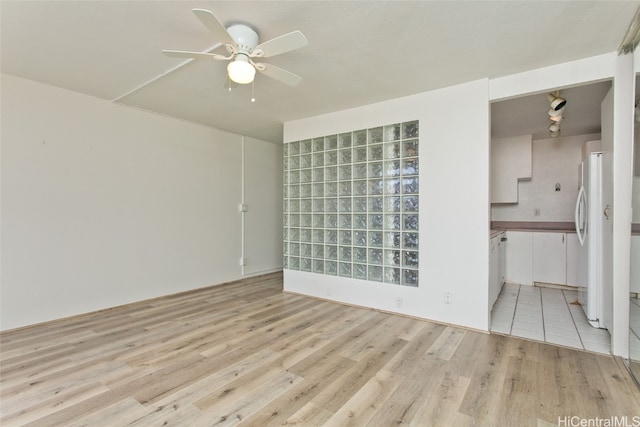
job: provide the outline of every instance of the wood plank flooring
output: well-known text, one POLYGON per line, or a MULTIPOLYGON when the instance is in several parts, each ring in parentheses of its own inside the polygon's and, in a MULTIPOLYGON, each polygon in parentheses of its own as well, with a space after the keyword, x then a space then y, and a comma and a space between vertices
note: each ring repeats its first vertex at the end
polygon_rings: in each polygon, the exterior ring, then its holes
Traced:
POLYGON ((266 426, 285 425, 308 426, 526 426, 567 425, 560 420, 573 416, 587 419, 640 416, 640 395, 621 362, 611 357, 503 336, 487 334, 282 292, 282 273, 277 273, 177 295, 165 297, 0 334, 0 425, 5 426, 162 426, 266 426))

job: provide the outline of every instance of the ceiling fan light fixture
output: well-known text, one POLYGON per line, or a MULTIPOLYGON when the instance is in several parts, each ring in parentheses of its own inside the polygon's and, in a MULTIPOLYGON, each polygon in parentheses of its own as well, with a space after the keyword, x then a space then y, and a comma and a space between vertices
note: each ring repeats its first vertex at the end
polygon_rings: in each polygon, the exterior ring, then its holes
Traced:
POLYGON ((290 86, 295 86, 301 82, 302 78, 295 74, 274 65, 253 62, 251 58, 266 58, 286 53, 307 46, 308 41, 302 32, 296 30, 260 43, 258 33, 247 24, 237 23, 226 28, 221 22, 211 11, 197 8, 192 11, 200 21, 211 32, 218 43, 211 50, 224 45, 230 55, 226 56, 208 52, 199 52, 168 50, 162 50, 168 57, 215 60, 234 61, 227 65, 227 74, 229 79, 239 84, 247 84, 254 81, 256 70, 273 79, 290 86))
POLYGON ((244 55, 238 55, 236 56, 235 60, 229 63, 227 67, 228 74, 230 79, 235 82, 239 84, 246 84, 251 83, 254 79, 256 71, 253 65, 249 62, 248 58, 244 55))

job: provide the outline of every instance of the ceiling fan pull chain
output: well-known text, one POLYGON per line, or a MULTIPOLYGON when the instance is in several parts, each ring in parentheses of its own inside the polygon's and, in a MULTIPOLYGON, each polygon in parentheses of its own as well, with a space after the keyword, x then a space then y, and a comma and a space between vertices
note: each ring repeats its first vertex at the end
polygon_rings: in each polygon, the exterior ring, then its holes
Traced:
POLYGON ((252 95, 251 102, 254 103, 255 103, 256 100, 255 95, 255 78, 252 82, 252 95))

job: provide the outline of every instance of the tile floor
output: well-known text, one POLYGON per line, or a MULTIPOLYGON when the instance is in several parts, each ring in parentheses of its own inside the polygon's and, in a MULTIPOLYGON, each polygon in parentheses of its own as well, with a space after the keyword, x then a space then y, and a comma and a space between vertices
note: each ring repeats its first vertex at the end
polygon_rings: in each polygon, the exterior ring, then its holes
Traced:
POLYGON ((491 332, 515 336, 583 350, 606 354, 610 354, 610 335, 607 330, 594 328, 588 323, 581 306, 576 303, 578 299, 577 291, 509 284, 505 284, 492 310, 491 323, 491 332))

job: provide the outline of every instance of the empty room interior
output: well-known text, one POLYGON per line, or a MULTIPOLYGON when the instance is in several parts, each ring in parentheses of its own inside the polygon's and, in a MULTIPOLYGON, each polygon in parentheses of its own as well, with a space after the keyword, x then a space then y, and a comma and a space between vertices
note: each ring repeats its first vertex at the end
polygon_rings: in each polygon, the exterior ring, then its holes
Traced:
POLYGON ((640 52, 640 1, 26 1, 0 0, 0 426, 223 426, 569 426, 640 425, 640 52))

